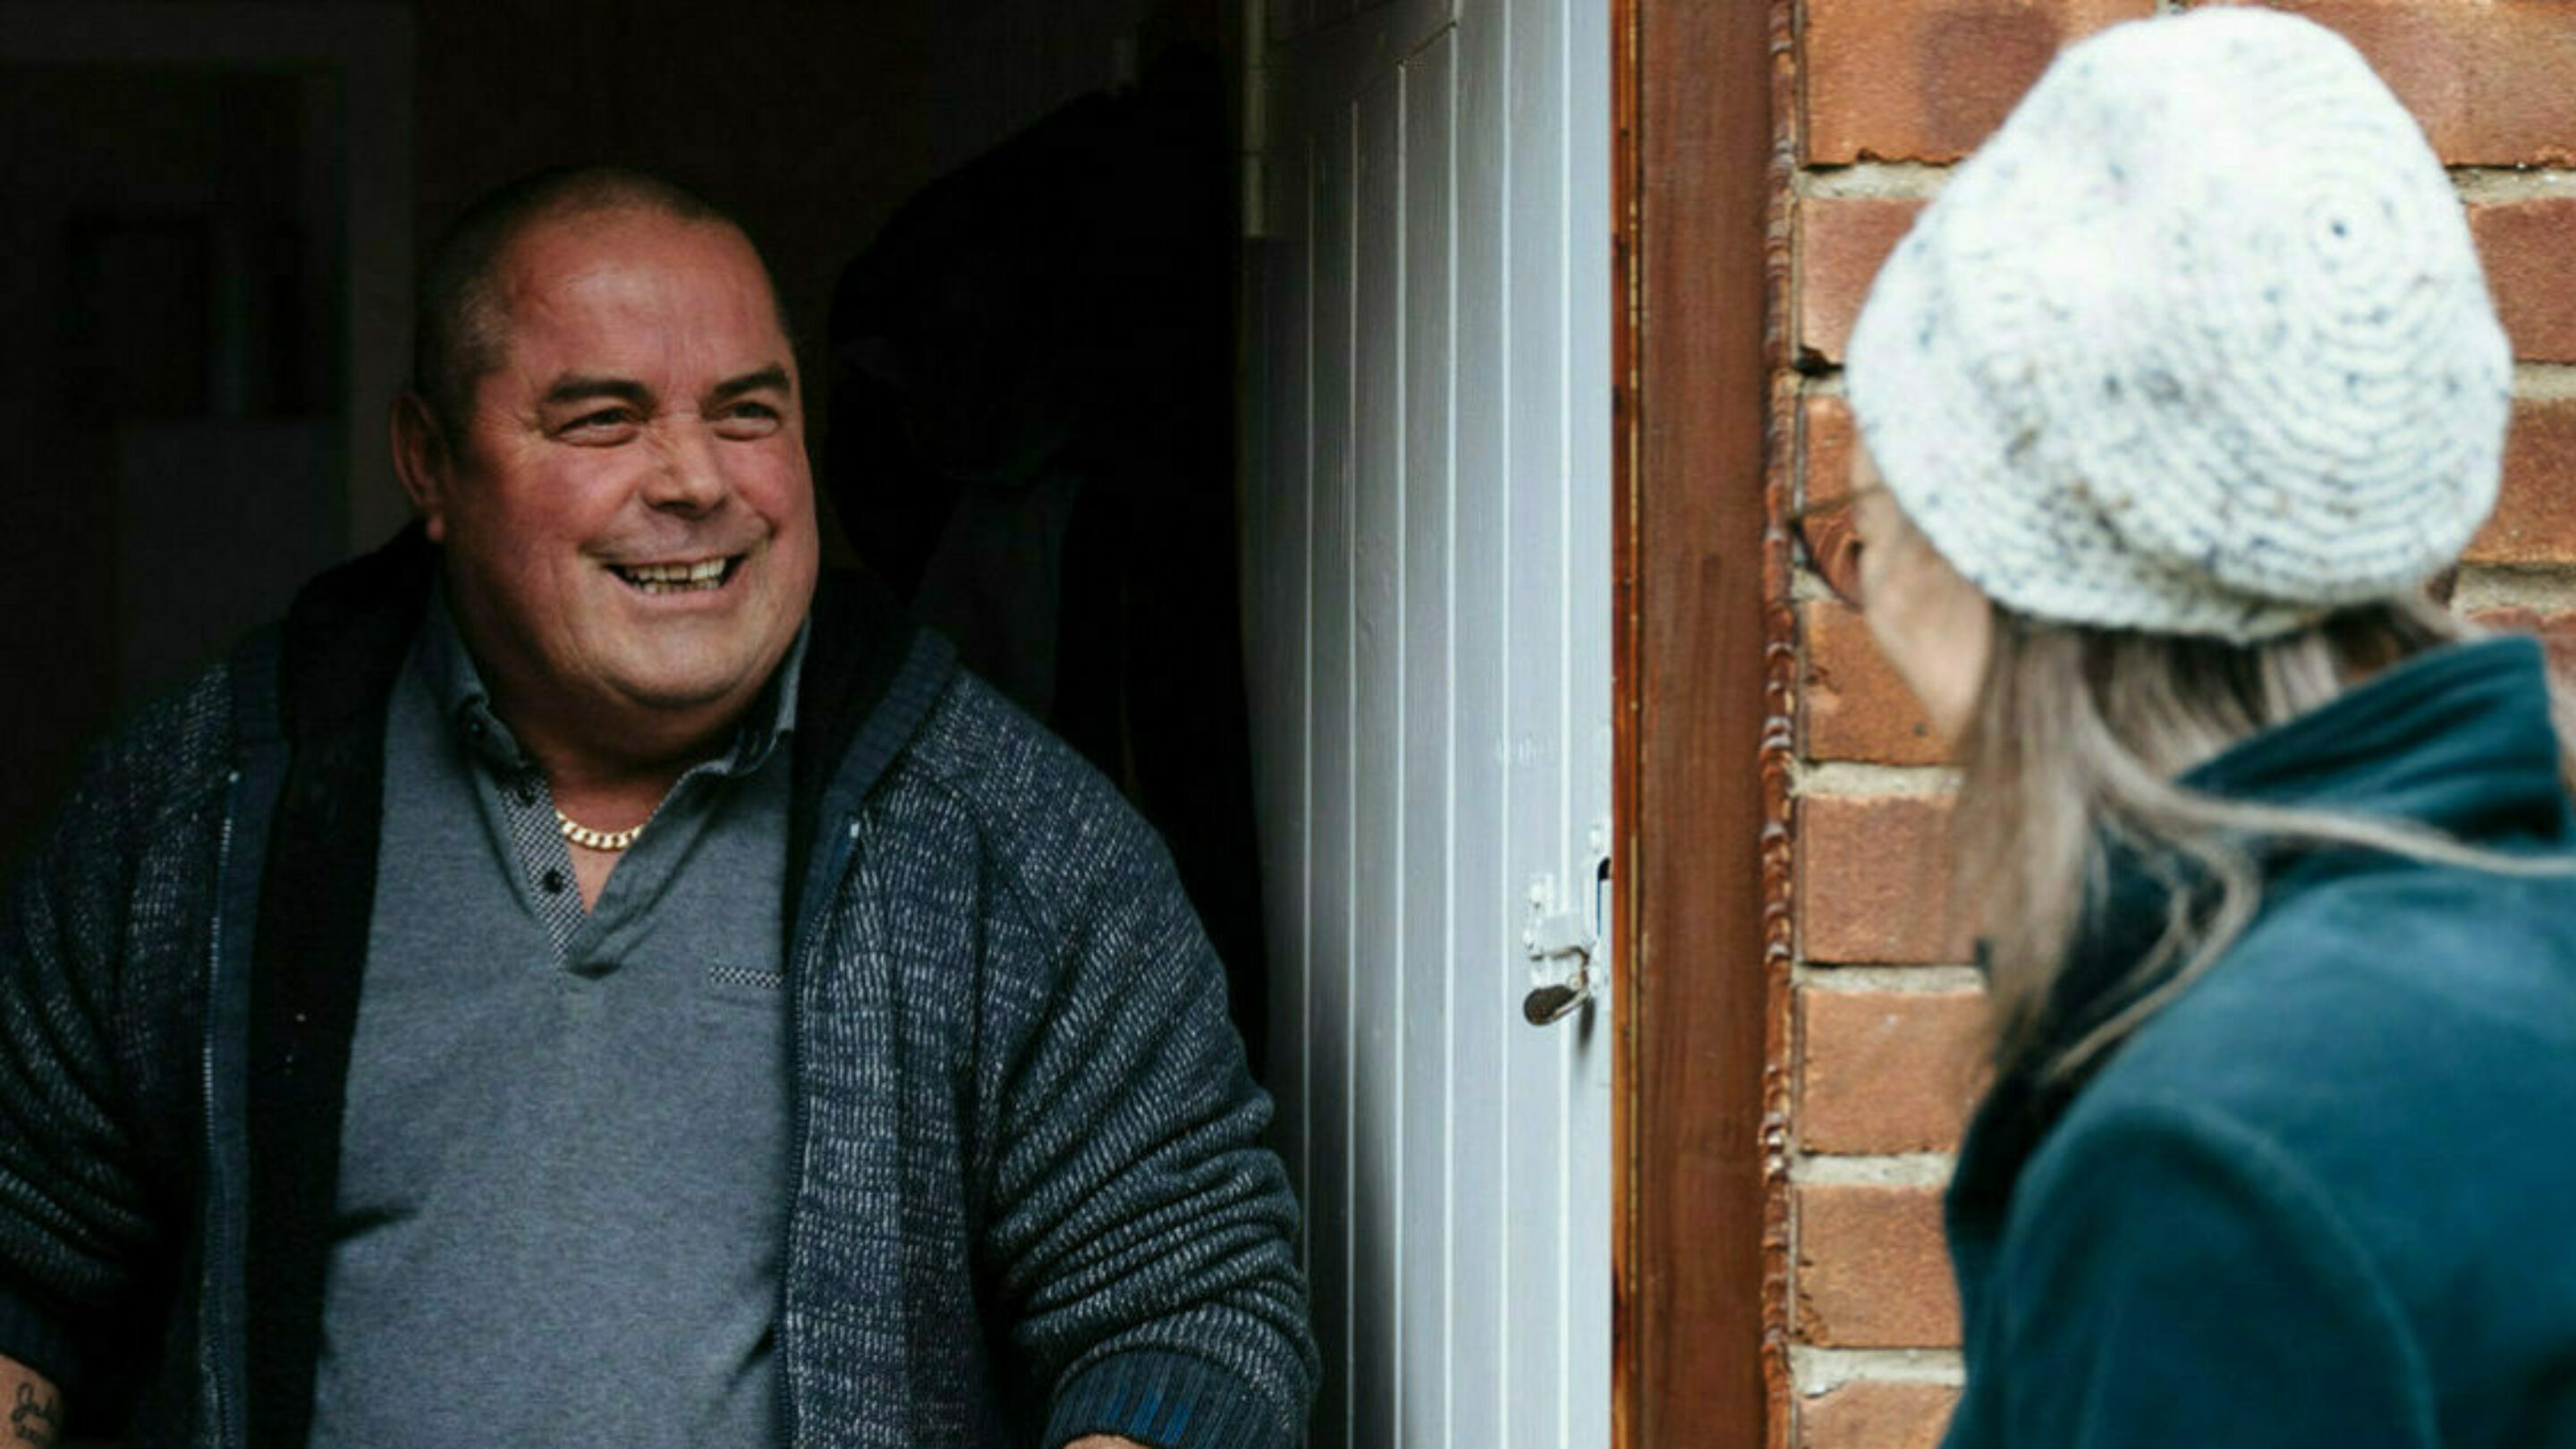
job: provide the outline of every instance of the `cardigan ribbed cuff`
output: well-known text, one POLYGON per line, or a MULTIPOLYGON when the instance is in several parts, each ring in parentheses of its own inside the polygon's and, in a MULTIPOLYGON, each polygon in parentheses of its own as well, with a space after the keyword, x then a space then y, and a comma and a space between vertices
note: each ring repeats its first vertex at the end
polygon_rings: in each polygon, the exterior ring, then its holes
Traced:
POLYGON ((1075 1376, 1059 1394, 1042 1443, 1052 1449, 1094 1433, 1121 1436, 1154 1449, 1287 1449, 1295 1440, 1294 1430, 1282 1424, 1280 1408, 1238 1376, 1201 1357, 1163 1351, 1137 1350, 1102 1359, 1075 1376))
POLYGON ((60 1322, 8 1287, 0 1287, 0 1353, 42 1376, 69 1400, 88 1385, 91 1366, 88 1356, 60 1322))

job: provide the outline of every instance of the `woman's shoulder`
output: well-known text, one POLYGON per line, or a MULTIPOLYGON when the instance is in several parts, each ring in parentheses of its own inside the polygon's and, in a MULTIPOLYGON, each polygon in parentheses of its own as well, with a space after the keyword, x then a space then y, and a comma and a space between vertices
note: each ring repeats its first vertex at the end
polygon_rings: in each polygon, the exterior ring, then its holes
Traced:
MULTIPOLYGON (((2263 1040, 2295 1049, 2297 1058, 2354 1070, 2405 1064, 2418 1070, 2453 1056, 2475 1053, 2535 1054, 2562 1061, 2576 1075, 2576 858, 2567 858, 2566 873, 2520 874, 2468 866, 2396 861, 2277 891, 2252 926, 2166 1015, 2144 1062, 2216 1052, 2236 1054, 2263 1040)), ((2296 1061, 2278 1051, 2264 1054, 2290 1070, 2296 1061)))
MULTIPOLYGON (((2576 1201, 2576 1155, 2562 1149, 2576 1122, 2576 951, 2570 950, 2565 885, 2410 880, 2392 877, 2272 913, 2186 995, 2139 1030, 2084 1087, 2026 1165, 2012 1193, 1996 1282, 2034 1341, 2078 1336, 2066 1320, 2129 1325, 2147 1354, 2181 1353, 2207 1339, 2216 1355, 2192 1366, 2214 1382, 2247 1370, 2219 1399, 2284 1393, 2299 1425, 2334 1406, 2368 1405, 2367 1419, 2510 1417, 2576 1353, 2576 1297, 2533 1286, 2576 1282, 2576 1240, 2563 1231, 2567 1202, 2576 1201), (2316 1355, 2271 1365, 2323 1395, 2303 1398, 2273 1382, 2261 1345, 2283 1341, 2316 1355), (2457 893, 2484 904, 2484 914, 2420 909, 2457 893)), ((2465 1429, 2450 1442, 2513 1442, 2465 1429)))
POLYGON ((2468 1089, 2485 1080, 2514 1092, 2555 1080, 2576 1110, 2576 876, 2530 877, 2467 868, 2409 865, 2346 876, 2278 896, 2199 981, 2139 1030, 2083 1095, 2105 1102, 2185 1090, 2194 1100, 2214 1097, 2254 1120, 2311 1104, 2321 1083, 2354 1107, 2383 1095, 2399 1104, 2428 1096, 2427 1078, 2468 1089))
POLYGON ((2534 1234, 2564 1238, 2548 1225, 2576 1195, 2576 1156, 2553 1149, 2576 1124, 2576 884, 2444 869, 2396 870, 2348 879, 2279 902, 2189 991, 2139 1030, 2078 1095, 2031 1163, 2023 1181, 2041 1201, 2120 1161, 2150 1173, 2182 1162, 2241 1175, 2252 1203, 2341 1219, 2361 1252, 2402 1264, 2438 1244, 2485 1240, 2522 1218, 2534 1234))

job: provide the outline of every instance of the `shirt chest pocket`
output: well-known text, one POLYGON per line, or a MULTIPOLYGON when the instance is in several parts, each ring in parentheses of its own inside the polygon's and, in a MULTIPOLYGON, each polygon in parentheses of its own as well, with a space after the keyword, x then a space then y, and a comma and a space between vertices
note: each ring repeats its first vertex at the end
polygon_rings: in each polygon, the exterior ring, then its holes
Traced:
POLYGON ((721 1006, 742 1009, 780 1011, 784 1006, 784 975, 775 968, 721 962, 706 965, 701 974, 700 994, 703 999, 721 1006))

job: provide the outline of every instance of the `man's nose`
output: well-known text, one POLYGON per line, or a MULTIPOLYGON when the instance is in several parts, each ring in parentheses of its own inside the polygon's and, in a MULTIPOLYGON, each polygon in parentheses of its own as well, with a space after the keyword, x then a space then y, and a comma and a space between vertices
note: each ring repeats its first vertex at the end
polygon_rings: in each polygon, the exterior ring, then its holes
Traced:
POLYGON ((665 431, 655 469, 646 482, 645 499, 655 507, 692 514, 708 512, 720 505, 732 490, 720 442, 704 424, 693 419, 665 431))

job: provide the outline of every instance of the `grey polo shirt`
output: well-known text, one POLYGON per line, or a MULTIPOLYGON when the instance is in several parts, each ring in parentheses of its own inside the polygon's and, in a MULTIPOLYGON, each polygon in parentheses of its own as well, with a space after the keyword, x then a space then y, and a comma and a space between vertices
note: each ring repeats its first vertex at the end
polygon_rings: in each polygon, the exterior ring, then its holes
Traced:
POLYGON ((780 951, 791 726, 803 637, 723 755, 682 776, 585 914, 544 779, 497 717, 441 597, 434 604, 392 698, 374 918, 351 1060, 311 1444, 379 1449, 469 1443, 636 1446, 776 1443, 773 1341, 787 1196, 788 1053, 780 951))

